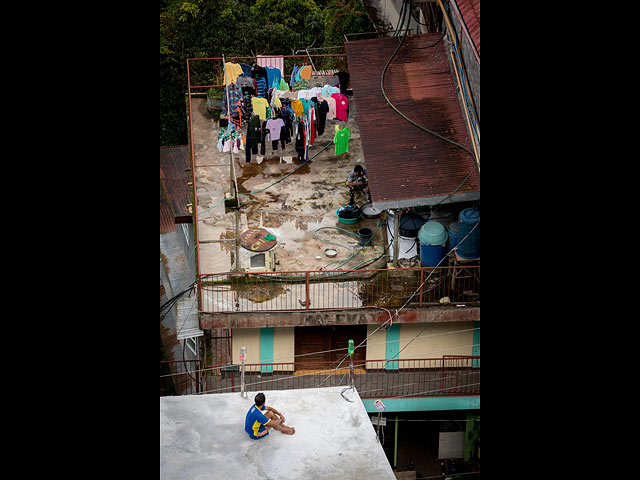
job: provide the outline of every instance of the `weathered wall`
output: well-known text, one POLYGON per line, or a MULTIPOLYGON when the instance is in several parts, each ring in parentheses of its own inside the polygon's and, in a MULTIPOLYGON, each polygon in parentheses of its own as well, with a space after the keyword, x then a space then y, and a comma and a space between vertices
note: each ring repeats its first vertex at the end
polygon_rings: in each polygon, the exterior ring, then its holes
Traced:
MULTIPOLYGON (((200 328, 204 330, 215 328, 241 328, 309 326, 381 324, 389 320, 389 314, 385 310, 369 309, 356 310, 287 312, 281 313, 232 313, 200 314, 200 328)), ((420 323, 443 322, 474 321, 480 321, 480 307, 462 307, 450 306, 448 307, 434 307, 402 310, 394 320, 394 323, 420 323)), ((390 310, 392 314, 395 310, 390 310)))

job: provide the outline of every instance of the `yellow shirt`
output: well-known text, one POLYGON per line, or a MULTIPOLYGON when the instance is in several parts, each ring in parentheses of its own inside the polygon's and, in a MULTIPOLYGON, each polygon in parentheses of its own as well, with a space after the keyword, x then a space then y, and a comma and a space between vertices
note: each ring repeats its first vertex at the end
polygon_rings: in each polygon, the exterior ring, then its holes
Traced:
POLYGON ((258 115, 261 121, 266 121, 266 110, 269 106, 267 99, 253 96, 251 100, 254 113, 258 115))
POLYGON ((227 86, 232 83, 236 83, 237 77, 243 73, 242 67, 239 64, 231 62, 225 62, 226 73, 226 77, 227 76, 225 84, 227 86))

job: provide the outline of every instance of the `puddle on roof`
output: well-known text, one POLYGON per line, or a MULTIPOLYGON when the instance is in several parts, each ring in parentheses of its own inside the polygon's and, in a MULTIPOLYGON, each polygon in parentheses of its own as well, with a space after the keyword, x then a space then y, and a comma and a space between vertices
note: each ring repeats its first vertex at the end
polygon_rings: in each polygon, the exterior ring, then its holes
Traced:
POLYGON ((264 159, 260 165, 257 165, 254 155, 250 164, 236 162, 236 172, 239 191, 242 193, 248 193, 252 191, 260 190, 290 173, 294 175, 303 175, 310 173, 310 165, 306 164, 299 168, 301 164, 288 164, 281 162, 279 158, 269 159, 264 159))

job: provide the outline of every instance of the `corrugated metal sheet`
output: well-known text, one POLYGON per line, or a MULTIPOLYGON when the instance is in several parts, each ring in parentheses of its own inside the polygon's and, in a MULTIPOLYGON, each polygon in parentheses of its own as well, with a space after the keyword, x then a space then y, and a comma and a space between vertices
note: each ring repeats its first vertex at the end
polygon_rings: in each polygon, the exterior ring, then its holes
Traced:
POLYGON ((174 218, 171 220, 175 223, 190 222, 192 217, 188 210, 188 205, 191 201, 192 192, 190 187, 186 184, 191 180, 189 154, 189 146, 160 147, 160 167, 161 195, 163 188, 165 197, 174 218))
POLYGON ((176 304, 177 310, 176 327, 177 339, 182 340, 188 338, 202 336, 203 332, 199 327, 198 315, 196 301, 197 297, 194 295, 190 297, 184 296, 177 300, 176 304))
POLYGON ((480 0, 456 0, 456 4, 458 8, 472 40, 479 55, 480 55, 480 0))
MULTIPOLYGON (((380 78, 385 65, 397 47, 400 38, 385 38, 346 42, 346 48, 357 119, 360 127, 361 140, 373 203, 382 208, 390 208, 433 204, 454 191, 476 165, 474 157, 466 151, 416 127, 397 114, 387 103, 380 88, 380 78)), ((387 70, 385 78, 385 91, 392 103, 403 113, 417 123, 472 150, 472 146, 456 90, 454 78, 445 49, 440 33, 430 33, 407 37, 402 47, 387 70)), ((476 170, 451 199, 455 201, 479 199, 479 176, 476 170)))
POLYGON ((165 195, 161 185, 160 190, 160 234, 168 233, 176 230, 176 223, 175 225, 173 214, 165 197, 165 195))

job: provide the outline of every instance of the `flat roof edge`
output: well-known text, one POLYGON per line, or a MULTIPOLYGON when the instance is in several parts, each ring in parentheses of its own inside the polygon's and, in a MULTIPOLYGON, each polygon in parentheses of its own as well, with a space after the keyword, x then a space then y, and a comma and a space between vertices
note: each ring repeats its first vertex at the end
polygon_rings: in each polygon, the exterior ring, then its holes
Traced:
POLYGON ((395 200, 383 201, 377 201, 372 198, 372 204, 376 209, 383 210, 401 208, 406 208, 420 206, 429 206, 441 203, 443 204, 470 201, 475 201, 480 199, 480 192, 469 192, 467 193, 458 193, 451 196, 445 195, 395 200))

